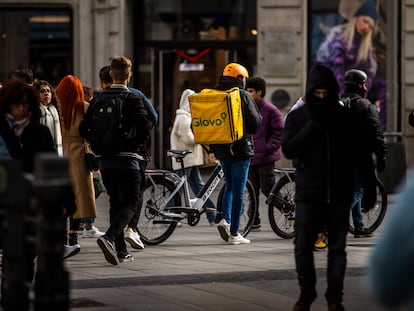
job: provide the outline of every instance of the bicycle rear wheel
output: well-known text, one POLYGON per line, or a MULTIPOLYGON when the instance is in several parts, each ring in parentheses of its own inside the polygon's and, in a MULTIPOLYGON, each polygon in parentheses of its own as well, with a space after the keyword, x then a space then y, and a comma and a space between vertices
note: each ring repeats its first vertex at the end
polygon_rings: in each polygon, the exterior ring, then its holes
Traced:
MULTIPOLYGON (((161 243, 168 239, 174 231, 177 225, 177 220, 170 217, 166 216, 167 211, 164 211, 166 200, 175 188, 175 184, 164 176, 162 175, 157 175, 147 178, 147 185, 143 193, 143 204, 140 213, 137 228, 143 243, 150 245, 156 245, 161 243)), ((181 206, 181 199, 178 192, 171 201, 171 206, 181 206)))
MULTIPOLYGON (((377 178, 377 201, 374 207, 366 213, 362 212, 364 228, 369 232, 373 233, 381 224, 385 216, 387 208, 387 194, 384 186, 381 181, 377 178)), ((351 210, 349 221, 349 226, 348 231, 352 234, 356 233, 355 232, 352 215, 352 211, 351 210)))
MULTIPOLYGON (((244 192, 244 196, 242 212, 240 219, 240 223, 239 232, 242 236, 246 237, 250 231, 252 226, 258 209, 257 202, 253 186, 248 179, 246 185, 244 192)), ((222 202, 224 194, 225 186, 224 184, 220 191, 217 202, 217 210, 219 214, 222 210, 222 202)))
POLYGON ((284 176, 273 186, 268 199, 268 210, 269 222, 274 232, 279 236, 286 239, 293 238, 295 235, 294 223, 295 219, 295 204, 294 200, 295 196, 295 184, 293 175, 290 180, 288 176, 284 176))

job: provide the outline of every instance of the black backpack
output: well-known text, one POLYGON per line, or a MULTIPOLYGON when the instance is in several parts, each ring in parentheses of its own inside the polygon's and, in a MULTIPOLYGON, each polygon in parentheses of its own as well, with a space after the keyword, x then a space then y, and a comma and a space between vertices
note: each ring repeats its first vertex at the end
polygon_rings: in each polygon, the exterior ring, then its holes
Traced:
POLYGON ((124 150, 127 144, 127 132, 123 126, 123 115, 122 111, 124 102, 130 92, 109 89, 102 92, 93 99, 78 128, 80 134, 90 145, 93 152, 98 155, 105 156, 113 156, 124 150))

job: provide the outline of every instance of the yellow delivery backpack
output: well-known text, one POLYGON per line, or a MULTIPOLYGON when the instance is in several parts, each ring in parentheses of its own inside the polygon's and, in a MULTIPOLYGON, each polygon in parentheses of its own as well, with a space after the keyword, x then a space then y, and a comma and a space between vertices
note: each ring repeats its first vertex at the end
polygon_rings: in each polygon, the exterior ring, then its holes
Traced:
POLYGON ((192 120, 192 128, 194 135, 194 140, 196 144, 224 144, 231 143, 242 138, 243 134, 243 122, 241 102, 239 88, 235 87, 227 91, 223 91, 212 89, 205 89, 198 93, 189 96, 190 109, 192 120))

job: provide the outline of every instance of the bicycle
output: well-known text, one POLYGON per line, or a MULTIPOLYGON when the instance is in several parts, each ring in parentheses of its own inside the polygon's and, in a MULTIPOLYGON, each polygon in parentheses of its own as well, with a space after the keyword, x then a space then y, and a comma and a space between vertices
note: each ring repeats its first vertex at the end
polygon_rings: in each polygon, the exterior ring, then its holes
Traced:
MULTIPOLYGON (((281 176, 274 185, 266 202, 268 205, 268 209, 269 221, 273 231, 279 236, 286 239, 293 238, 295 235, 294 225, 295 215, 295 168, 287 168, 283 169, 275 168, 274 173, 281 176)), ((374 208, 373 208, 367 212, 363 212, 363 222, 366 230, 372 233, 380 226, 385 216, 387 208, 387 196, 384 185, 377 177, 376 183, 377 189, 377 201, 374 208)), ((351 234, 354 234, 355 229, 353 225, 352 213, 350 213, 349 225, 348 230, 351 234)))
MULTIPOLYGON (((142 241, 147 245, 157 245, 167 240, 172 234, 176 228, 178 223, 186 220, 190 226, 196 226, 200 220, 200 215, 207 211, 202 207, 224 177, 224 173, 220 163, 215 167, 201 191, 197 194, 195 198, 190 198, 189 186, 184 167, 184 157, 192 151, 189 150, 169 150, 166 154, 170 157, 174 157, 181 167, 182 177, 171 171, 158 169, 150 170, 146 170, 146 186, 143 192, 143 204, 140 213, 137 229, 142 241), (182 203, 182 193, 184 198, 182 203)), ((244 204, 240 221, 240 234, 245 237, 249 233, 258 209, 254 189, 251 183, 247 181, 245 189, 244 200, 244 204)), ((222 206, 222 200, 224 193, 225 183, 219 193, 217 201, 217 213, 220 213, 222 206)))

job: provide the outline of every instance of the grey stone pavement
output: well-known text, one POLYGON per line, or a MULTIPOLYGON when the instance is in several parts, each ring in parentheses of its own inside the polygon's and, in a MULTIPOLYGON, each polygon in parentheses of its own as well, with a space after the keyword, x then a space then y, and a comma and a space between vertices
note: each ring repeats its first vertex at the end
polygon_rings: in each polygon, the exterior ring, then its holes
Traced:
MULTIPOLYGON (((106 311, 125 310, 165 310, 169 311, 184 310, 249 310, 253 311, 278 310, 291 310, 299 294, 293 258, 293 240, 286 240, 276 236, 268 223, 267 208, 261 195, 260 213, 263 225, 260 231, 251 232, 247 237, 252 240, 250 245, 228 245, 220 238, 216 228, 210 227, 204 214, 198 226, 191 227, 186 224, 178 228, 166 242, 156 246, 148 246, 141 251, 128 248, 136 260, 114 266, 107 263, 94 238, 80 238, 81 253, 64 261, 70 276, 71 310, 87 311, 98 310, 106 311)), ((366 274, 367 262, 371 252, 381 234, 381 227, 373 238, 356 239, 350 234, 347 241, 348 260, 348 268, 346 273, 344 303, 346 310, 384 310, 371 295, 366 283, 366 274)), ((326 286, 326 251, 317 251, 314 256, 318 274, 318 297, 311 310, 327 310, 324 294, 326 286)), ((98 217, 95 224, 104 232, 108 225, 108 197, 104 194, 98 198, 98 217)))

